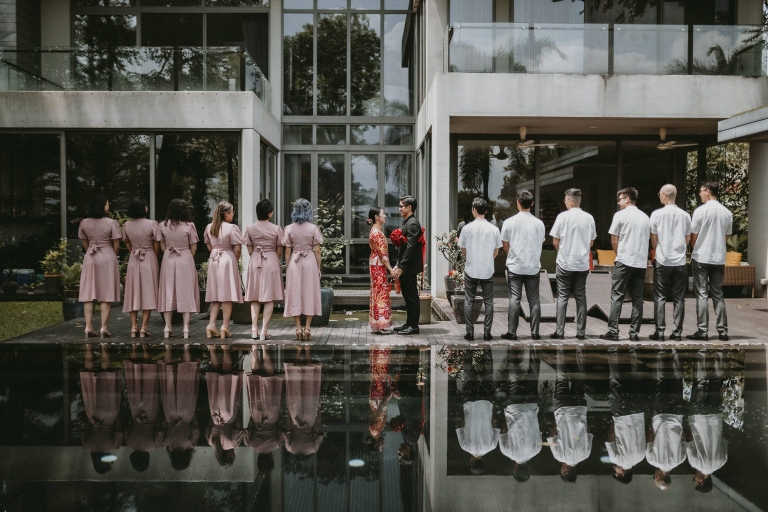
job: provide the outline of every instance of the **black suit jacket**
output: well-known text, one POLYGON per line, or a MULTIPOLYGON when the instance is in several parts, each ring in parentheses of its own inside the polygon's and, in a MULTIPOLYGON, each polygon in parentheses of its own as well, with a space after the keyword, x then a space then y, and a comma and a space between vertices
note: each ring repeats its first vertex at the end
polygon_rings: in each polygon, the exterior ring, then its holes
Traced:
POLYGON ((404 274, 417 274, 423 272, 422 251, 423 244, 419 242, 422 232, 422 228, 415 215, 411 215, 404 223, 402 229, 403 234, 406 238, 407 242, 399 247, 397 267, 402 270, 404 274))

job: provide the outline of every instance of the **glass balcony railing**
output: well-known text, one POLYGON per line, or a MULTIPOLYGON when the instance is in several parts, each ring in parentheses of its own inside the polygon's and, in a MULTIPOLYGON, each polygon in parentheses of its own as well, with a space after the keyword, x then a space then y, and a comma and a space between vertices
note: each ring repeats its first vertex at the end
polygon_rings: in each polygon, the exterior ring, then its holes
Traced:
POLYGON ((266 104, 269 97, 270 84, 250 57, 239 47, 117 47, 108 49, 96 48, 55 48, 30 50, 0 49, 0 90, 39 91, 73 90, 78 91, 252 91, 266 104))
POLYGON ((598 74, 650 74, 654 75, 701 74, 744 76, 762 76, 766 74, 766 54, 763 37, 751 26, 716 26, 596 24, 461 23, 449 27, 445 40, 445 69, 450 72, 487 73, 598 74))

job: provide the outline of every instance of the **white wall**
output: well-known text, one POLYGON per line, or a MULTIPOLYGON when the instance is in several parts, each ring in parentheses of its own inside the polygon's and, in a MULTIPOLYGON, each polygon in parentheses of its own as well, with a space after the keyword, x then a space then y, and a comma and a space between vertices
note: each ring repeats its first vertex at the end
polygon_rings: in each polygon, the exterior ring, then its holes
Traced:
POLYGON ((756 286, 755 290, 756 296, 764 296, 765 288, 759 284, 759 280, 768 276, 768 143, 762 142, 752 142, 750 145, 749 166, 749 242, 748 257, 749 263, 756 266, 756 286))

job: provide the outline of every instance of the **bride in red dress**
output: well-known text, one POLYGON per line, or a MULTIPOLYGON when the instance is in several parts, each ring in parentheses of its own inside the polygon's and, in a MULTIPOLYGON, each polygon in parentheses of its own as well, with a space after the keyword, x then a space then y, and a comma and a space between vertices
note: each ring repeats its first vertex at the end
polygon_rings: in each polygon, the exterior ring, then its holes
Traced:
POLYGON ((392 326, 392 311, 390 299, 390 285, 387 278, 387 273, 392 271, 388 255, 388 246, 387 239, 383 232, 386 221, 386 215, 383 209, 374 206, 369 212, 367 221, 371 228, 369 237, 370 255, 369 265, 371 280, 369 323, 374 333, 383 334, 392 326))

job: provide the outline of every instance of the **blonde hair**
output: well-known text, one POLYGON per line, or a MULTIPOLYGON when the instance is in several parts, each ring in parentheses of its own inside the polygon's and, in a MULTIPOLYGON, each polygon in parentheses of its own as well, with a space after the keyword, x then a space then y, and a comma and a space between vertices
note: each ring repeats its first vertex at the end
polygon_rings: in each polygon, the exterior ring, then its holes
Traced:
POLYGON ((233 205, 226 201, 222 201, 217 204, 214 212, 210 231, 211 235, 218 237, 220 231, 221 225, 224 219, 224 215, 229 212, 233 211, 233 205))

